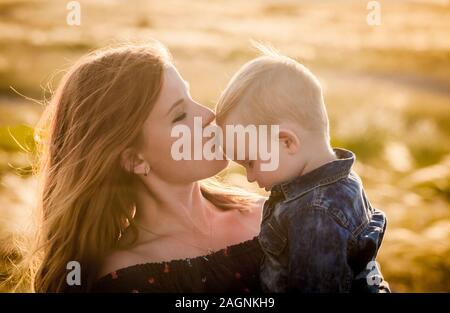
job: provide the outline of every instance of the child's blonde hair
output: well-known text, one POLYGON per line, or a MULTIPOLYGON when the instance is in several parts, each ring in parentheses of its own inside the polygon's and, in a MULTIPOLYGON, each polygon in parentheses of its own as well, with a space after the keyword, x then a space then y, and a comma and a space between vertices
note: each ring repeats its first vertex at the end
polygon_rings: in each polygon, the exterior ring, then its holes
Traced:
POLYGON ((329 132, 328 119, 322 95, 322 90, 318 79, 304 66, 293 59, 283 55, 273 49, 256 43, 256 48, 263 54, 248 62, 233 76, 225 90, 223 91, 216 107, 216 115, 217 123, 221 124, 231 111, 238 109, 243 123, 260 124, 276 124, 281 121, 288 120, 298 124, 305 130, 322 132, 326 138, 329 138, 329 132))

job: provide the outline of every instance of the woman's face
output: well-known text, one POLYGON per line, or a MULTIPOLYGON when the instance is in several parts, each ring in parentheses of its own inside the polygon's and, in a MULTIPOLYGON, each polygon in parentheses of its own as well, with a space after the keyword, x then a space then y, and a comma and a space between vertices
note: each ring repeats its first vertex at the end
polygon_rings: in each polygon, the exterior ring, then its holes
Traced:
MULTIPOLYGON (((188 160, 176 160, 172 155, 171 151, 173 143, 180 139, 177 137, 172 137, 171 134, 173 128, 178 125, 185 125, 190 129, 191 137, 191 148, 194 149, 194 117, 200 117, 202 122, 202 130, 214 120, 215 116, 211 110, 193 100, 189 92, 189 85, 182 78, 174 66, 170 65, 165 68, 162 88, 158 99, 144 125, 142 140, 140 146, 139 152, 150 166, 150 172, 165 181, 176 183, 188 183, 213 176, 226 167, 228 162, 225 157, 221 160, 207 160, 203 157, 199 160, 194 160, 194 152, 189 154, 193 156, 188 160)), ((210 139, 201 137, 202 147, 210 139)))

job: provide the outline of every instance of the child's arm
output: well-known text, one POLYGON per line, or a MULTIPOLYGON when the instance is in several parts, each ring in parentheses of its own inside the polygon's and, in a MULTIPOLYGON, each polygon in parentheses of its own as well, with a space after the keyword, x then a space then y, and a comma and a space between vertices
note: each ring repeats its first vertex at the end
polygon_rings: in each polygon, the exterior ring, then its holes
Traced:
POLYGON ((288 232, 289 265, 288 272, 288 287, 289 291, 311 292, 346 292, 350 291, 352 279, 352 271, 348 264, 348 257, 347 253, 349 240, 351 235, 348 230, 339 225, 333 217, 326 209, 319 207, 313 207, 305 210, 297 210, 290 219, 288 232))

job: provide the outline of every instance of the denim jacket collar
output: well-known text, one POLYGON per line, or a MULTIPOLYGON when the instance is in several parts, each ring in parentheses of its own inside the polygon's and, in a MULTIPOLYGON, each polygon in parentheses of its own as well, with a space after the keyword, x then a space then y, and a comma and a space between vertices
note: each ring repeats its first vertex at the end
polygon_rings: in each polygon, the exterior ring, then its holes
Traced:
POLYGON ((302 195, 320 186, 332 183, 349 175, 353 164, 355 161, 355 156, 351 151, 343 149, 338 149, 334 149, 337 159, 326 164, 304 175, 296 177, 289 181, 274 186, 271 190, 270 198, 284 197, 284 199, 289 200, 302 195))

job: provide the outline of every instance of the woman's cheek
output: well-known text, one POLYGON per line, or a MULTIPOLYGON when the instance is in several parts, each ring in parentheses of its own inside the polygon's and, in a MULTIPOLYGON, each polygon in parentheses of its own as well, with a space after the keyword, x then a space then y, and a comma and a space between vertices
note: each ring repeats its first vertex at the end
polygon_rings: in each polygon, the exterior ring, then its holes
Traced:
POLYGON ((159 140, 153 140, 153 138, 147 142, 147 146, 145 148, 146 155, 151 165, 156 166, 160 166, 169 164, 174 161, 171 154, 171 149, 173 138, 165 138, 161 136, 159 140))

